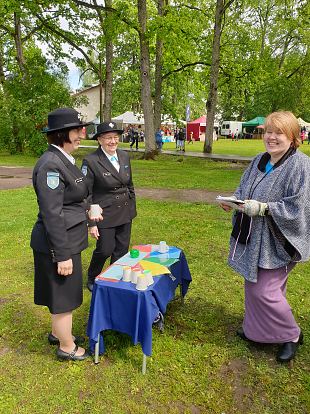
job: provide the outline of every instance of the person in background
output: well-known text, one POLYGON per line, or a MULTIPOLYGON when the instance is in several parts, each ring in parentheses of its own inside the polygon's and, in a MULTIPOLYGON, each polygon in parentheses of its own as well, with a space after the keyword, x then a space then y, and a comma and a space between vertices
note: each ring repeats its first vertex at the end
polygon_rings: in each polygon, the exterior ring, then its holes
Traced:
POLYGON ((98 223, 90 221, 89 226, 90 235, 97 240, 96 245, 88 270, 88 277, 87 286, 90 291, 93 291, 94 280, 101 272, 106 261, 110 256, 110 263, 113 263, 128 252, 130 240, 132 221, 136 214, 136 203, 129 155, 124 151, 118 149, 119 137, 123 131, 118 129, 115 123, 110 121, 98 125, 97 133, 93 138, 98 140, 99 148, 94 152, 85 157, 82 163, 82 171, 85 176, 91 197, 92 203, 99 204, 103 211, 103 220, 98 223))
POLYGON ((190 133, 189 140, 189 144, 192 143, 193 144, 195 140, 194 139, 192 130, 190 133))
POLYGON ((303 143, 306 138, 306 131, 303 129, 302 128, 300 135, 301 142, 303 145, 303 143))
POLYGON ((131 140, 130 148, 132 149, 135 144, 136 150, 138 150, 139 144, 139 131, 137 127, 135 126, 132 131, 131 140))
POLYGON ((176 128, 175 133, 174 131, 174 136, 176 147, 177 150, 178 148, 178 140, 179 132, 179 128, 176 128))
POLYGON ((185 132, 184 128, 182 128, 179 130, 178 137, 178 149, 181 151, 185 152, 185 132))
POLYGON ((155 134, 155 140, 156 146, 158 151, 161 152, 163 144, 162 133, 161 129, 159 128, 158 128, 155 134))
POLYGON ((57 352, 57 358, 64 360, 83 360, 89 356, 86 350, 78 346, 85 340, 80 337, 72 335, 72 312, 82 304, 83 297, 82 280, 81 251, 87 247, 87 228, 88 190, 84 177, 75 165, 75 160, 70 154, 78 148, 83 132, 82 128, 90 124, 81 122, 78 112, 70 108, 60 108, 48 114, 48 125, 45 130, 49 146, 47 150, 40 158, 34 167, 32 180, 39 208, 38 218, 33 228, 31 236, 31 246, 33 250, 35 272, 34 289, 34 303, 40 305, 47 306, 51 314, 52 331, 48 336, 49 344, 58 345, 57 352))
MULTIPOLYGON (((300 141, 298 120, 291 112, 280 111, 270 114, 265 121, 264 144, 267 152, 256 156, 243 175, 239 186, 234 195, 245 202, 233 216, 233 229, 230 242, 229 265, 245 278, 245 313, 242 327, 236 331, 242 339, 263 343, 280 344, 277 356, 278 361, 287 362, 294 358, 299 345, 303 344, 303 334, 295 319, 286 298, 286 287, 289 274, 297 262, 310 260, 310 158, 298 150, 300 141)), ((222 203, 223 210, 229 211, 230 207, 222 203)))
POLYGON ((310 129, 308 132, 308 146, 310 142, 310 129))

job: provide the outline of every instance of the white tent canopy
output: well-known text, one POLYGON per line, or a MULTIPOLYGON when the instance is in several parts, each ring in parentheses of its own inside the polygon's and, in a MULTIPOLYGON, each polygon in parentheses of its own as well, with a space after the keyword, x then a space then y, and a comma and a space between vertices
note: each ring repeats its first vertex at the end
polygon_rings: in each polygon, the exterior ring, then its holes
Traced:
POLYGON ((301 118, 298 118, 298 122, 301 128, 302 127, 308 127, 306 128, 310 129, 310 123, 309 123, 305 121, 301 118))
MULTIPOLYGON (((136 113, 129 111, 124 112, 124 113, 112 118, 112 122, 113 121, 123 128, 124 125, 144 125, 145 123, 143 114, 136 113)), ((167 115, 162 115, 162 124, 167 125, 174 127, 175 126, 175 122, 169 119, 167 115)), ((95 124, 99 124, 100 120, 97 118, 92 121, 95 124)))
POLYGON ((126 112, 116 117, 112 118, 112 121, 123 124, 131 124, 144 125, 144 118, 142 114, 135 114, 135 113, 130 111, 126 111, 126 112))

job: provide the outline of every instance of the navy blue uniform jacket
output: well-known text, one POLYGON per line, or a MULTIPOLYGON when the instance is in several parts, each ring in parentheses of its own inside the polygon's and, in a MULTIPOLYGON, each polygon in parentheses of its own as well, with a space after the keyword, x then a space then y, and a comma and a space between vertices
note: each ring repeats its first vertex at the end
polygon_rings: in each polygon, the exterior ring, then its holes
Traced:
POLYGON ((117 150, 117 155, 120 168, 119 173, 110 161, 99 147, 95 152, 85 157, 82 164, 82 170, 86 177, 87 184, 91 195, 91 204, 99 204, 103 210, 103 221, 96 223, 90 222, 89 225, 97 225, 98 227, 105 228, 115 227, 130 222, 136 215, 136 205, 135 194, 132 179, 130 160, 129 156, 125 151, 117 150))
POLYGON ((84 177, 79 168, 72 164, 58 149, 53 146, 49 146, 48 150, 41 156, 33 170, 33 184, 37 197, 39 208, 38 219, 34 226, 31 237, 31 248, 39 252, 50 253, 53 261, 54 262, 64 261, 70 259, 72 255, 79 253, 87 247, 87 220, 86 211, 89 207, 88 198, 88 189, 84 177))

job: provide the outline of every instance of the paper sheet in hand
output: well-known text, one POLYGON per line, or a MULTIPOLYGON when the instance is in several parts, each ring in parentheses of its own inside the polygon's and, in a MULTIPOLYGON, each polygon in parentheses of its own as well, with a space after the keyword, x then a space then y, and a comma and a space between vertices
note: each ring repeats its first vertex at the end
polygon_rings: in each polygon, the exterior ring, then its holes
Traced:
POLYGON ((243 200, 239 200, 234 198, 235 197, 230 197, 218 196, 217 195, 216 200, 218 203, 222 203, 227 205, 233 208, 237 208, 241 205, 245 203, 243 200))

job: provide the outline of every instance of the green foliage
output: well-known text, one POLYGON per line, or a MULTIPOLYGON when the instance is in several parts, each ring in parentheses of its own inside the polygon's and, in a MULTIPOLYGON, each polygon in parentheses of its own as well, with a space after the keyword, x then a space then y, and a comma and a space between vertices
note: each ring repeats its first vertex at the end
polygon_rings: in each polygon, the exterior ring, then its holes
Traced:
POLYGON ((25 51, 25 55, 27 72, 27 76, 23 78, 17 70, 13 71, 10 78, 6 80, 3 90, 0 96, 0 142, 1 148, 6 148, 12 153, 27 151, 37 154, 41 154, 46 145, 46 137, 40 132, 47 120, 47 113, 58 107, 72 105, 72 101, 62 73, 51 65, 43 56, 41 50, 33 45, 30 45, 25 51))

